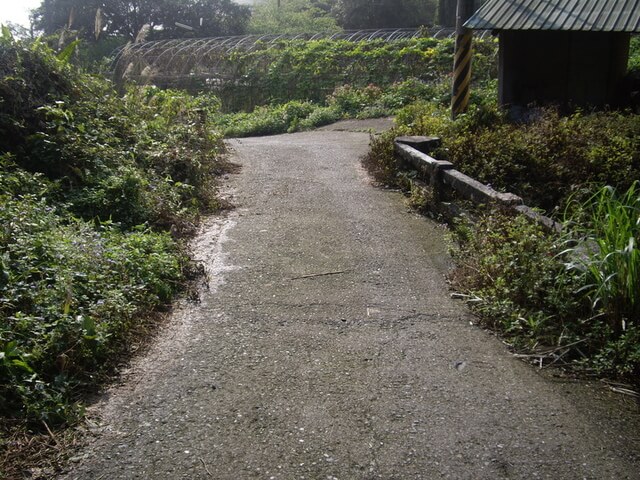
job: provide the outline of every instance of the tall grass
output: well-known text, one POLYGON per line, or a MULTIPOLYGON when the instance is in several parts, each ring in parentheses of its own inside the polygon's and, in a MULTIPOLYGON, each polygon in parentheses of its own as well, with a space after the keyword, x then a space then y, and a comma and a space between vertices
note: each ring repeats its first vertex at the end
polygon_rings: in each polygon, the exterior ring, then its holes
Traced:
POLYGON ((590 298, 593 309, 602 311, 606 316, 613 331, 620 334, 632 325, 640 326, 640 182, 636 180, 626 192, 620 193, 614 187, 606 186, 600 189, 577 209, 581 218, 577 221, 570 221, 570 235, 577 243, 571 250, 571 262, 567 267, 577 270, 583 277, 584 286, 580 290, 590 298))

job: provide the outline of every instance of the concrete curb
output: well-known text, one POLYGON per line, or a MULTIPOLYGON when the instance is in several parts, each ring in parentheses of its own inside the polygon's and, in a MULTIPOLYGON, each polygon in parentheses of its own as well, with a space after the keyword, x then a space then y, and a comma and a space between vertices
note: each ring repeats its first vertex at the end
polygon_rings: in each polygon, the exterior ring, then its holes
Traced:
POLYGON ((541 214, 531 207, 524 205, 523 199, 515 194, 499 192, 488 186, 453 168, 453 164, 447 161, 438 160, 427 154, 442 144, 438 137, 414 136, 396 137, 394 144, 394 148, 397 155, 409 166, 415 169, 421 177, 426 178, 435 202, 439 205, 438 212, 447 214, 458 209, 451 207, 450 203, 443 201, 453 193, 457 198, 472 202, 477 205, 499 206, 526 216, 549 230, 559 232, 562 226, 550 218, 541 214))

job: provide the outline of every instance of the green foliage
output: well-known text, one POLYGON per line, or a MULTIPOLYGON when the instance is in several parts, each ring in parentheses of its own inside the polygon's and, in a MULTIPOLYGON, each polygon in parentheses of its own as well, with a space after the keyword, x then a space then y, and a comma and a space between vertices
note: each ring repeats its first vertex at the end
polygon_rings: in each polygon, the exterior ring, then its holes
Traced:
POLYGON ((631 38, 629 60, 628 65, 629 71, 636 72, 640 71, 640 36, 634 34, 631 38))
POLYGON ((567 267, 578 272, 584 285, 581 290, 590 300, 594 314, 603 311, 613 331, 619 334, 632 326, 640 328, 640 182, 636 181, 625 193, 619 193, 610 186, 604 187, 587 200, 575 208, 574 218, 569 219, 571 242, 577 244, 570 249, 573 259, 567 267))
POLYGON ((306 120, 318 107, 310 102, 301 102, 293 101, 285 104, 268 107, 258 107, 251 113, 226 114, 218 119, 219 126, 227 137, 240 137, 266 135, 297 131, 302 121, 306 120))
POLYGON ((0 350, 5 352, 4 364, 0 368, 0 415, 27 418, 33 421, 44 420, 51 425, 72 421, 79 411, 74 404, 74 390, 94 383, 96 375, 107 372, 112 365, 110 360, 122 350, 121 343, 128 329, 140 322, 138 317, 150 309, 168 301, 181 283, 184 258, 168 235, 142 230, 125 234, 110 223, 95 224, 76 220, 46 204, 46 199, 35 195, 12 196, 3 194, 0 222, 3 226, 0 247, 2 254, 2 281, 0 287, 0 350))
POLYGON ((402 28, 436 24, 435 16, 437 0, 381 0, 377 1, 365 0, 336 0, 333 10, 342 26, 346 29, 402 28))
POLYGON ((326 11, 319 8, 313 0, 284 0, 279 9, 277 0, 268 0, 254 7, 249 25, 248 32, 255 34, 287 34, 333 32, 340 31, 335 19, 326 11))
POLYGON ((383 93, 382 89, 376 86, 371 84, 360 90, 348 84, 341 87, 336 88, 333 94, 328 97, 328 104, 336 108, 348 116, 354 116, 367 106, 375 104, 381 97, 383 93))
POLYGON ((169 302, 182 285, 188 260, 180 243, 165 232, 187 232, 202 211, 216 207, 214 176, 221 171, 224 147, 211 122, 221 106, 216 97, 194 97, 182 92, 135 88, 120 98, 107 81, 81 74, 38 41, 30 45, 14 41, 6 31, 0 39, 0 56, 3 60, 0 84, 0 217, 0 416, 27 420, 35 426, 72 423, 81 412, 78 393, 94 385, 114 367, 132 334, 142 330, 150 311, 169 302))
POLYGON ((370 151, 363 159, 363 164, 374 178, 383 185, 396 187, 405 186, 401 179, 401 163, 395 153, 393 141, 397 136, 403 135, 406 130, 396 127, 372 139, 370 151))
POLYGON ((24 146, 27 137, 37 131, 40 126, 41 119, 38 108, 73 93, 73 89, 71 68, 48 52, 47 47, 38 41, 28 46, 22 42, 14 42, 10 33, 4 29, 0 44, 0 151, 19 152, 24 146))
MULTIPOLYGON (((219 92, 225 103, 225 109, 233 111, 240 108, 250 110, 256 105, 283 103, 294 100, 322 103, 338 86, 349 85, 353 88, 360 89, 372 84, 384 90, 393 85, 412 78, 424 84, 436 85, 450 74, 453 58, 453 43, 451 39, 417 38, 390 42, 378 40, 355 42, 324 39, 311 41, 295 40, 282 41, 275 44, 266 44, 249 52, 234 51, 228 59, 224 59, 220 67, 231 74, 236 81, 226 83, 219 92)), ((492 40, 476 41, 476 81, 484 81, 493 74, 495 61, 496 43, 492 40)))
POLYGON ((102 36, 96 41, 88 42, 84 41, 79 44, 76 52, 76 56, 71 59, 73 63, 90 72, 98 72, 102 73, 109 72, 114 53, 120 48, 124 46, 128 41, 126 37, 113 35, 111 36, 102 36))
POLYGON ((567 273, 561 260, 557 257, 561 241, 546 234, 542 228, 524 217, 510 217, 494 212, 481 218, 476 225, 459 225, 455 232, 459 248, 454 251, 457 267, 452 277, 455 286, 473 298, 472 306, 480 314, 484 324, 503 332, 517 348, 533 349, 540 344, 544 346, 557 346, 574 342, 577 332, 571 322, 585 308, 574 294, 579 285, 575 277, 567 273))
POLYGON ((220 103, 213 97, 191 97, 184 93, 149 88, 132 90, 122 99, 112 91, 110 85, 84 75, 78 79, 84 89, 76 91, 77 96, 35 108, 38 130, 26 136, 25 144, 16 153, 17 164, 31 171, 37 171, 58 182, 64 199, 71 202, 71 210, 84 218, 110 219, 127 227, 146 222, 161 224, 191 222, 201 209, 216 208, 216 203, 211 185, 213 174, 221 167, 215 158, 224 150, 220 136, 211 128, 211 120, 220 103))
POLYGON ((310 102, 293 101, 279 105, 257 107, 252 113, 237 113, 218 116, 214 122, 228 137, 242 137, 256 135, 265 135, 305 130, 328 124, 344 118, 373 118, 393 115, 399 108, 424 96, 431 96, 435 90, 433 86, 414 78, 410 78, 402 82, 395 83, 384 90, 374 85, 368 85, 363 88, 357 88, 351 85, 340 86, 327 98, 325 106, 310 102))
MULTIPOLYGON (((604 220, 600 215, 611 201, 609 194, 601 191, 585 207, 594 220, 588 241, 582 227, 573 226, 563 237, 550 234, 524 217, 511 217, 494 212, 481 218, 476 225, 459 224, 456 229, 457 248, 453 250, 457 266, 451 276, 455 288, 467 294, 470 305, 485 325, 502 333, 517 351, 537 352, 544 359, 549 351, 562 356, 562 363, 572 362, 576 366, 602 375, 619 376, 636 383, 640 372, 640 340, 637 311, 638 290, 626 282, 638 282, 629 278, 628 269, 606 256, 606 252, 593 246, 608 242, 596 224, 604 220), (561 250, 568 240, 578 245, 570 250, 561 250), (621 319, 625 320, 623 329, 621 319)), ((609 250, 611 258, 624 254, 609 250)), ((556 362, 559 356, 549 356, 556 362)))
POLYGON ((318 107, 311 112, 308 117, 301 120, 298 125, 300 130, 308 130, 333 123, 341 119, 343 115, 339 111, 332 107, 318 107))

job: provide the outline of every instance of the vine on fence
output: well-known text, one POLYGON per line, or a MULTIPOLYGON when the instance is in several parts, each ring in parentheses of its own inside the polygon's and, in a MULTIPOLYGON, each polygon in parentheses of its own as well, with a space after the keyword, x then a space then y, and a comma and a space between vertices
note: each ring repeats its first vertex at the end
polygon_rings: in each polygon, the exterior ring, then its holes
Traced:
MULTIPOLYGON (((431 83, 449 74, 452 66, 453 42, 448 38, 422 37, 402 38, 400 31, 384 39, 358 36, 320 39, 282 38, 257 39, 253 37, 244 44, 238 39, 219 40, 214 46, 204 40, 199 43, 153 43, 143 48, 134 45, 121 53, 115 66, 116 76, 165 87, 185 88, 192 91, 211 91, 223 98, 223 107, 226 111, 251 110, 256 106, 271 103, 284 103, 293 100, 322 102, 339 86, 348 84, 360 88, 372 84, 383 87, 411 78, 431 83)), ((477 79, 495 76, 495 41, 478 39, 476 43, 475 70, 477 79)))

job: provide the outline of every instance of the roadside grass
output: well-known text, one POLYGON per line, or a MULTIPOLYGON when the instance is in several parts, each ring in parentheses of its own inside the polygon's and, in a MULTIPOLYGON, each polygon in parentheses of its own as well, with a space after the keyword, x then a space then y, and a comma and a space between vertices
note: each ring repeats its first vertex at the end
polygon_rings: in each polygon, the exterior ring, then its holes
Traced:
POLYGON ((372 84, 360 88, 350 85, 339 86, 322 104, 309 101, 292 101, 282 104, 257 107, 250 113, 240 112, 217 115, 214 123, 226 137, 241 137, 280 134, 308 130, 332 123, 339 120, 355 118, 359 119, 384 117, 396 114, 401 108, 422 98, 431 98, 447 95, 442 83, 435 84, 427 83, 415 78, 409 78, 403 81, 395 83, 385 89, 372 84))
POLYGON ((640 181, 635 181, 627 191, 619 191, 609 186, 599 189, 588 199, 573 207, 574 213, 565 222, 572 247, 563 252, 571 257, 566 266, 578 276, 581 286, 579 294, 587 298, 593 315, 602 315, 606 323, 607 336, 615 339, 597 358, 597 367, 607 370, 618 369, 628 374, 640 375, 640 181))
POLYGON ((603 308, 611 322, 610 327, 618 333, 640 320, 640 250, 638 246, 640 238, 640 181, 635 181, 627 191, 621 193, 609 186, 600 189, 594 195, 575 207, 577 218, 569 217, 566 222, 576 245, 567 250, 576 259, 567 266, 583 276, 584 292, 590 300, 593 308, 603 308))
POLYGON ((539 363, 568 367, 583 374, 610 377, 640 386, 640 345, 638 305, 640 294, 638 283, 640 276, 640 201, 636 182, 626 191, 619 192, 609 186, 601 187, 588 199, 571 206, 572 215, 565 218, 563 234, 550 233, 524 217, 496 211, 485 213, 476 224, 460 223, 453 230, 453 255, 457 265, 450 276, 453 287, 463 293, 473 311, 477 313, 482 324, 500 332, 516 352, 526 354, 539 363))

